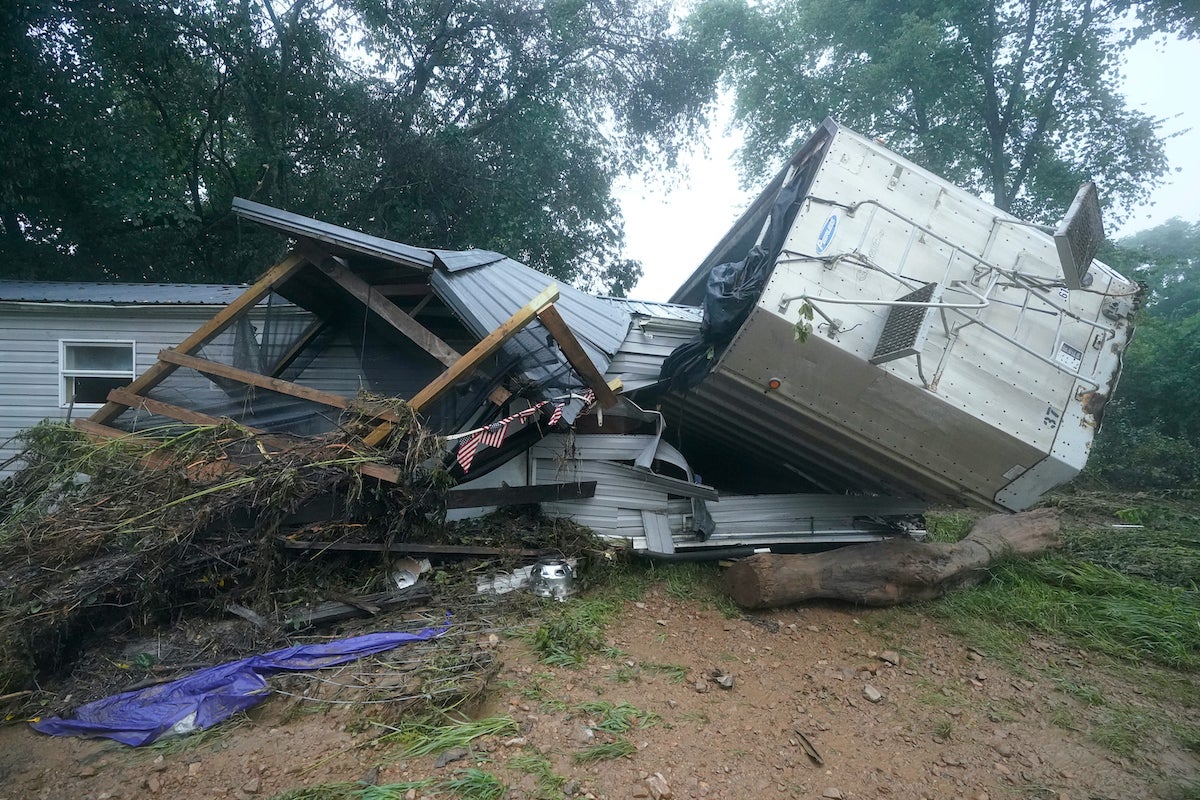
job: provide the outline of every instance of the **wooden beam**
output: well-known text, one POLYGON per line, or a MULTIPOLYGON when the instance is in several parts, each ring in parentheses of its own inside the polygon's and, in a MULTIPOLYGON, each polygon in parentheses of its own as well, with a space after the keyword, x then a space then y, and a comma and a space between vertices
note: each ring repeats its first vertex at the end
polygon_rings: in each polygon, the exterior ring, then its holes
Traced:
POLYGON ((219 418, 146 397, 134 394, 126 389, 117 388, 110 391, 107 398, 111 402, 116 402, 133 409, 143 409, 153 414, 164 416, 183 422, 194 425, 206 426, 222 424, 229 420, 219 418))
POLYGON ((595 497, 597 481, 586 482, 546 484, 542 485, 490 488, 482 489, 457 489, 449 491, 446 496, 446 508, 469 508, 487 506, 506 506, 590 498, 595 497))
POLYGON ((550 305, 538 314, 538 319, 552 335, 570 364, 594 393, 601 406, 605 408, 612 407, 617 401, 616 396, 586 353, 576 337, 558 311, 556 307, 550 305))
POLYGON ((408 605, 426 602, 432 597, 432 591, 426 581, 419 581, 411 586, 401 589, 337 600, 325 601, 309 608, 299 609, 298 612, 284 620, 282 626, 284 630, 291 631, 351 618, 369 616, 385 611, 389 611, 408 605))
POLYGON ((542 311, 558 299, 559 293, 557 285, 551 284, 524 307, 497 328, 409 401, 414 412, 421 412, 435 401, 459 380, 471 373, 480 362, 495 352, 506 342, 529 324, 542 311))
POLYGON ((76 419, 72 421, 72 426, 78 429, 91 438, 101 440, 108 440, 121 439, 137 445, 152 448, 158 447, 161 443, 157 441, 85 419, 76 419))
POLYGON ((172 350, 164 350, 159 353, 160 360, 178 366, 187 367, 208 375, 213 375, 340 409, 357 411, 367 416, 392 422, 400 422, 402 418, 390 409, 364 406, 346 397, 247 371, 204 359, 186 355, 172 350))
MULTIPOLYGON (((174 348, 176 352, 189 354, 217 336, 276 287, 285 282, 307 262, 297 252, 293 252, 266 272, 242 294, 174 348)), ((178 365, 164 363, 160 360, 144 372, 127 387, 130 392, 138 395, 157 385, 174 372, 178 365)), ((107 424, 123 412, 127 406, 109 401, 92 415, 90 419, 98 424, 107 424)))
POLYGON ((461 357, 454 349, 402 310, 364 280, 313 244, 306 242, 299 248, 303 254, 336 283, 395 329, 448 368, 461 357))

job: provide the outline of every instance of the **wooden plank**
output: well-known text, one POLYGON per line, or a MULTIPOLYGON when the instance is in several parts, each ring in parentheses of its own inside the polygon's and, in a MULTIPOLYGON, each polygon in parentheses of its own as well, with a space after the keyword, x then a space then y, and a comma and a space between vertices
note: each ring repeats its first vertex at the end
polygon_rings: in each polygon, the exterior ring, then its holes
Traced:
POLYGON ((451 490, 446 497, 446 508, 467 508, 487 506, 504 506, 590 498, 594 497, 597 485, 596 481, 573 483, 562 483, 527 486, 451 490))
POLYGON ((390 546, 382 542, 328 542, 282 539, 282 546, 287 549, 330 551, 369 552, 385 552, 399 554, 416 554, 462 556, 517 556, 535 558, 556 552, 548 549, 514 549, 486 546, 432 544, 428 543, 393 542, 390 546))
MULTIPOLYGON (((283 283, 307 262, 300 254, 292 252, 260 277, 252 286, 174 348, 175 352, 189 354, 213 339, 279 285, 283 283)), ((166 363, 159 360, 126 387, 131 393, 139 395, 157 385, 174 372, 178 365, 166 363)), ((109 401, 92 415, 90 419, 100 424, 107 424, 123 412, 127 406, 109 401)))
POLYGON ((472 371, 483 360, 498 350, 502 345, 530 323, 539 313, 558 299, 559 293, 557 285, 551 284, 524 307, 497 328, 409 401, 414 411, 418 413, 430 405, 459 380, 472 371))
POLYGON ((408 605, 426 602, 432 597, 432 592, 427 582, 419 581, 409 587, 339 600, 325 601, 307 609, 303 609, 284 620, 282 628, 289 631, 356 617, 370 616, 380 612, 393 610, 408 605))
POLYGON ((538 313, 538 319, 552 335, 570 364, 594 393, 601 406, 605 408, 612 407, 617 401, 616 396, 597 369, 555 306, 550 306, 538 313))
POLYGON ((164 350, 159 353, 160 360, 178 366, 190 368, 205 374, 213 375, 340 409, 358 411, 367 416, 392 422, 400 422, 401 418, 391 409, 367 407, 343 396, 318 390, 211 361, 182 354, 173 350, 164 350))
POLYGON ((356 466, 356 469, 363 475, 394 484, 400 483, 401 477, 399 470, 381 464, 373 463, 364 463, 356 466))
POLYGON ((134 394, 126 389, 117 388, 110 391, 107 398, 111 402, 116 402, 133 409, 143 409, 151 413, 171 418, 188 424, 206 426, 223 424, 226 420, 149 398, 134 394))
POLYGON ((300 248, 303 254, 336 283, 394 328, 448 368, 460 359, 459 353, 393 303, 368 283, 313 244, 306 242, 300 248))

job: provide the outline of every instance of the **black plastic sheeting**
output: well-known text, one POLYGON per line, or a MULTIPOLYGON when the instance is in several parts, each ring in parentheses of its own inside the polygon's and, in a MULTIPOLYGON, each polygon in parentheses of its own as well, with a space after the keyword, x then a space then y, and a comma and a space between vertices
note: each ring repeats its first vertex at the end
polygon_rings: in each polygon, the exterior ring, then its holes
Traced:
POLYGON ((764 234, 741 260, 723 263, 713 267, 708 275, 703 302, 703 319, 698 337, 678 347, 664 360, 659 379, 668 390, 685 391, 698 385, 750 315, 765 287, 800 207, 820 165, 820 158, 805 157, 807 153, 792 160, 800 164, 792 178, 780 187, 771 205, 764 234))

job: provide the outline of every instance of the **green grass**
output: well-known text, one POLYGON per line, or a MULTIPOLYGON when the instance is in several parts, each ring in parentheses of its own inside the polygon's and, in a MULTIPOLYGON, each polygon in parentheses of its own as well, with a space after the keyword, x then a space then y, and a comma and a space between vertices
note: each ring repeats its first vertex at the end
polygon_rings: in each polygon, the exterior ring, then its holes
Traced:
POLYGON ((627 732, 634 729, 644 729, 661 722, 661 717, 653 712, 643 710, 624 702, 615 705, 606 701, 593 701, 578 704, 575 709, 590 716, 596 720, 593 729, 615 734, 627 732))
POLYGON ((269 800, 403 800, 409 790, 421 791, 433 785, 433 780, 428 780, 401 782, 368 787, 356 782, 341 782, 322 784, 302 788, 287 790, 273 796, 269 800))
POLYGON ((616 604, 600 599, 588 598, 547 607, 539 625, 525 630, 522 634, 542 662, 556 666, 579 667, 585 662, 589 655, 601 651, 605 646, 603 639, 604 626, 616 615, 618 608, 616 604))
POLYGON ((932 728, 932 735, 943 740, 948 740, 952 738, 954 728, 953 723, 949 720, 941 720, 934 724, 932 728))
POLYGON ((1129 660, 1147 659, 1176 668, 1191 668, 1200 664, 1200 608, 1196 593, 1134 577, 1088 562, 1051 557, 1035 561, 1005 564, 994 570, 992 582, 971 591, 953 594, 931 605, 932 612, 952 619, 957 629, 983 631, 988 623, 999 626, 1013 626, 1067 639, 1081 647, 1129 660))
POLYGON ((578 763, 591 763, 604 760, 617 759, 631 755, 636 751, 636 747, 626 739, 620 738, 615 741, 593 745, 578 752, 573 755, 573 760, 578 763))
POLYGON ((1144 714, 1130 709, 1111 708, 1106 710, 1099 722, 1088 732, 1088 738, 1109 750, 1124 757, 1133 758, 1139 755, 1143 743, 1153 722, 1144 714))
POLYGON ((465 800, 499 800, 506 794, 507 786, 491 773, 475 768, 456 771, 451 778, 440 783, 438 786, 465 800))
POLYGON ((927 534, 930 541, 951 543, 959 541, 967 534, 978 517, 975 513, 963 510, 953 510, 937 509, 929 511, 924 515, 927 534))
POLYGON ((683 683, 686 679, 688 671, 688 667, 678 664, 663 664, 652 662, 643 662, 640 666, 646 672, 660 674, 665 676, 673 683, 683 683))
POLYGON ((1184 723, 1176 723, 1171 724, 1172 732, 1181 745, 1186 749, 1194 753, 1200 753, 1200 726, 1184 723))
POLYGON ((1200 800, 1200 782, 1194 781, 1173 785, 1158 792, 1164 800, 1200 800))
POLYGON ((1078 699, 1086 706, 1097 707, 1106 705, 1106 700, 1099 690, 1089 684, 1076 682, 1066 678, 1059 677, 1054 679, 1059 689, 1065 693, 1078 699))
POLYGON ((379 738, 381 742, 402 745, 404 755, 415 756, 435 754, 456 748, 465 748, 475 739, 486 736, 515 736, 518 732, 517 722, 508 716, 490 717, 478 720, 455 720, 441 716, 407 720, 395 726, 378 723, 390 731, 379 738))
POLYGON ((554 772, 549 759, 539 753, 531 752, 512 757, 507 762, 507 767, 535 776, 537 783, 537 793, 534 797, 540 800, 557 800, 562 797, 562 788, 567 782, 567 778, 554 772))
POLYGON ((1080 730, 1073 714, 1066 707, 1059 707, 1050 713, 1048 720, 1055 726, 1067 730, 1077 731, 1080 730))

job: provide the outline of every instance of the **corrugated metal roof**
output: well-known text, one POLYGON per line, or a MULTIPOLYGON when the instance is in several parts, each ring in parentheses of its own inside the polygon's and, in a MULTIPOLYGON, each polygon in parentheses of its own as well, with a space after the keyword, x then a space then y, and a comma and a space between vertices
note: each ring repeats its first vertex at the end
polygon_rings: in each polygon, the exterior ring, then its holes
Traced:
POLYGON ((352 251, 391 262, 428 271, 433 269, 434 254, 428 250, 374 236, 240 198, 234 198, 232 206, 234 213, 244 218, 296 235, 316 240, 352 251))
MULTIPOLYGON (((482 338, 506 321, 552 283, 559 284, 560 297, 555 305, 600 373, 604 373, 630 328, 631 319, 629 314, 598 298, 562 284, 552 277, 510 259, 505 259, 484 266, 452 272, 436 271, 430 279, 434 291, 475 335, 482 338)), ((568 387, 566 362, 557 347, 546 347, 548 332, 535 321, 505 345, 505 353, 520 360, 520 368, 534 382, 550 389, 568 387)))
POLYGON ((429 251, 435 256, 435 263, 438 268, 451 272, 490 264, 508 259, 502 254, 485 250, 472 249, 465 251, 433 250, 429 251))
POLYGON ((15 302, 124 305, 190 305, 221 306, 228 305, 245 291, 246 285, 151 283, 53 282, 0 280, 0 301, 15 302))
POLYGON ((702 320, 703 310, 701 306, 696 306, 636 300, 599 295, 599 299, 632 315, 649 317, 659 320, 675 320, 699 324, 702 320))

